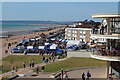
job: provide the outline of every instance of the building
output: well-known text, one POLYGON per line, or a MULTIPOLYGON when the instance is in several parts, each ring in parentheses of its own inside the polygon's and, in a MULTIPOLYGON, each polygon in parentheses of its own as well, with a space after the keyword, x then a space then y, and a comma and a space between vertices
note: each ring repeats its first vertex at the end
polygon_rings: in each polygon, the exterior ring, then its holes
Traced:
POLYGON ((66 28, 65 31, 65 39, 70 40, 74 40, 84 42, 88 42, 88 43, 92 41, 91 35, 92 31, 92 27, 93 27, 100 24, 99 22, 95 22, 91 20, 92 21, 88 21, 86 20, 84 21, 74 22, 72 27, 66 28))
POLYGON ((91 16, 93 17, 91 18, 102 18, 106 19, 107 25, 108 26, 101 26, 97 33, 95 34, 91 34, 92 37, 98 38, 102 38, 106 39, 107 43, 104 48, 101 46, 96 47, 91 54, 91 57, 96 59, 105 60, 107 61, 107 78, 112 77, 112 78, 116 78, 115 77, 120 79, 120 14, 96 14, 91 16), (114 77, 113 76, 114 74, 114 77))

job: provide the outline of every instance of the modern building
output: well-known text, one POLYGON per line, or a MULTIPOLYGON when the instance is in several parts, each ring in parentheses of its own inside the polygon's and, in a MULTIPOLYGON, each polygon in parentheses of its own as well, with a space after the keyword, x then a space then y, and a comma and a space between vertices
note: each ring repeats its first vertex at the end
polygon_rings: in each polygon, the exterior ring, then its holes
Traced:
POLYGON ((89 44, 92 40, 91 36, 92 32, 92 27, 100 24, 99 22, 95 22, 91 20, 92 21, 88 21, 86 20, 84 21, 74 22, 72 27, 66 28, 65 31, 65 39, 70 40, 74 40, 84 42, 88 42, 89 44))
POLYGON ((96 14, 91 16, 93 17, 91 18, 102 18, 106 19, 107 25, 108 26, 101 26, 99 30, 98 28, 98 33, 94 34, 91 34, 92 37, 98 38, 102 38, 106 39, 107 43, 104 48, 101 46, 97 46, 99 47, 95 48, 91 54, 91 57, 96 59, 105 60, 107 61, 107 78, 111 77, 114 78, 119 78, 120 80, 120 14, 96 14))

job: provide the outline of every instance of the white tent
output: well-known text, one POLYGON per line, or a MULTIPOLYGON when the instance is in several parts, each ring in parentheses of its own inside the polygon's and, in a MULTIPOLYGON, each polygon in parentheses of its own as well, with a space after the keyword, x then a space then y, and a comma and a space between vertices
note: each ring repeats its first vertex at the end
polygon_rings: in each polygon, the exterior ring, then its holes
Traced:
POLYGON ((55 44, 54 44, 50 46, 50 49, 56 49, 57 45, 55 44))
POLYGON ((39 46, 39 49, 45 49, 45 46, 39 46))
POLYGON ((59 41, 62 41, 62 39, 59 39, 59 41))
POLYGON ((30 39, 30 41, 35 41, 35 39, 30 39))
POLYGON ((74 40, 68 40, 67 45, 68 47, 72 45, 80 45, 80 41, 74 40))
POLYGON ((33 49, 33 46, 27 46, 27 49, 33 49))
POLYGON ((35 38, 35 40, 38 40, 42 37, 37 37, 39 38, 35 38))
POLYGON ((52 38, 50 39, 54 41, 55 39, 56 38, 52 38))
POLYGON ((45 43, 45 45, 49 45, 51 43, 45 43))

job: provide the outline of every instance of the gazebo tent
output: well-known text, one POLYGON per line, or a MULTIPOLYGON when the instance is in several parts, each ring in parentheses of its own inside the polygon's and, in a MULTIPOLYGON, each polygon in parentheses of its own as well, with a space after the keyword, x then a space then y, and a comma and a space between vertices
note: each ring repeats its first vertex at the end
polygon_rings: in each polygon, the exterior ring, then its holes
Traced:
POLYGON ((39 46, 38 49, 45 49, 45 46, 39 46))
POLYGON ((46 46, 50 46, 52 44, 49 43, 45 43, 46 46))
POLYGON ((33 49, 33 46, 27 46, 27 49, 33 49))
POLYGON ((20 43, 20 44, 24 44, 26 41, 27 40, 23 39, 22 40, 20 43))
POLYGON ((53 48, 53 50, 57 49, 57 45, 55 44, 52 45, 48 48, 52 50, 53 48))
POLYGON ((35 41, 35 39, 29 39, 29 41, 35 41))
POLYGON ((55 41, 56 39, 55 38, 51 38, 50 40, 55 41))

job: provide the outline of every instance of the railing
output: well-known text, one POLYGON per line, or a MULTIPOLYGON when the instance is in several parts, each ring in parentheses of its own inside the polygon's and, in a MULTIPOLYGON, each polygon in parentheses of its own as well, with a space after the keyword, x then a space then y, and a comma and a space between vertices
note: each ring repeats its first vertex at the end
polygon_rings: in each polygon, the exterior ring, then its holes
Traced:
POLYGON ((120 52, 116 50, 112 50, 100 49, 94 49, 92 52, 93 56, 94 55, 107 56, 116 57, 120 57, 120 52))
POLYGON ((113 33, 120 34, 120 28, 111 28, 111 33, 113 33))
POLYGON ((92 30, 92 34, 99 34, 103 35, 107 34, 107 29, 101 29, 93 28, 92 30))
MULTIPOLYGON (((107 34, 107 28, 101 29, 93 28, 92 30, 92 34, 99 34, 103 35, 107 34)), ((110 31, 110 33, 115 34, 120 34, 120 28, 111 28, 110 31)))

